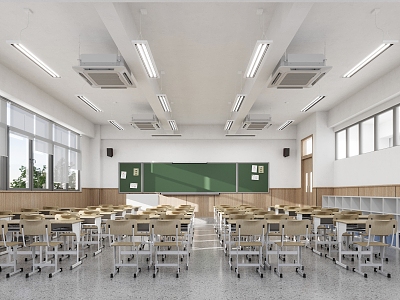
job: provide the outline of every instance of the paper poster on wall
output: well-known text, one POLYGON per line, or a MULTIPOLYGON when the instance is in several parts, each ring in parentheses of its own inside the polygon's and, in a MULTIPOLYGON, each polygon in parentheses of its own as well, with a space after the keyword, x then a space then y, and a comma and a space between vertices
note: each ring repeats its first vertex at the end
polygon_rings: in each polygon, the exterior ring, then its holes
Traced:
POLYGON ((121 179, 126 179, 127 173, 126 171, 121 171, 121 179))
POLYGON ((259 175, 252 175, 251 179, 256 181, 259 180, 259 175))
POLYGON ((138 185, 137 183, 130 183, 130 188, 133 189, 137 189, 138 185))
POLYGON ((133 176, 139 176, 139 168, 133 168, 133 176))
POLYGON ((258 173, 263 174, 264 172, 264 166, 260 165, 259 167, 258 165, 258 173))
POLYGON ((258 165, 252 165, 252 173, 257 173, 257 168, 258 170, 257 166, 258 165))

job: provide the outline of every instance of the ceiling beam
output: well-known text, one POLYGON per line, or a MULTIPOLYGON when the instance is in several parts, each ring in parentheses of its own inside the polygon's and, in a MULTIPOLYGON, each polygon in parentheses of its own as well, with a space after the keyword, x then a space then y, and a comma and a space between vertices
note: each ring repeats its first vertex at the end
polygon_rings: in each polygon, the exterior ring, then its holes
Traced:
POLYGON ((146 98, 154 113, 158 118, 163 129, 169 131, 171 130, 168 121, 169 117, 169 113, 164 112, 160 104, 156 95, 162 93, 156 78, 149 78, 142 64, 139 56, 131 40, 139 40, 139 31, 136 26, 131 11, 131 6, 127 3, 95 3, 94 5, 99 15, 116 45, 119 51, 130 68, 133 74, 135 82, 142 95, 146 98))
POLYGON ((274 69, 283 55, 311 9, 313 5, 312 3, 282 3, 277 5, 268 28, 265 34, 267 40, 272 40, 273 42, 269 48, 256 77, 254 78, 247 78, 243 87, 241 94, 247 94, 239 112, 232 114, 234 122, 229 133, 235 133, 242 128, 242 122, 259 96, 268 84, 271 79, 271 75, 274 69))

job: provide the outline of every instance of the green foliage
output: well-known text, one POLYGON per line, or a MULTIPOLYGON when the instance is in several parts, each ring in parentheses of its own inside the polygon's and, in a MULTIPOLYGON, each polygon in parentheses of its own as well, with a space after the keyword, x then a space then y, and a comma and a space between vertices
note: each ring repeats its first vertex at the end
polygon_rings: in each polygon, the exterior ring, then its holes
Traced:
MULTIPOLYGON (((33 167, 33 188, 45 188, 47 174, 46 173, 46 166, 44 165, 42 169, 40 168, 33 167)), ((20 175, 17 179, 13 179, 13 180, 10 185, 11 188, 27 188, 26 183, 27 185, 27 170, 25 166, 21 166, 18 170, 22 173, 20 175)))

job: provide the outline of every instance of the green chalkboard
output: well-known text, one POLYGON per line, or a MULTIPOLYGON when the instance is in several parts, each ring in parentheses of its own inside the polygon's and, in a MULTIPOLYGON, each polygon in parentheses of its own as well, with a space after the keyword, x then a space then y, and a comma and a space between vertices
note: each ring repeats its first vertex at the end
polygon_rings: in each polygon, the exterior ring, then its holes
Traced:
POLYGON ((144 165, 144 174, 145 178, 143 192, 187 192, 191 193, 202 192, 236 192, 236 165, 233 163, 212 163, 198 164, 184 163, 180 164, 166 163, 148 163, 144 165))
POLYGON ((141 163, 119 163, 119 188, 120 192, 129 193, 137 193, 142 191, 141 184, 142 171, 141 167, 141 163))
POLYGON ((119 192, 122 193, 223 193, 269 193, 269 174, 268 163, 262 163, 119 163, 119 192))
POLYGON ((239 174, 238 183, 238 192, 254 192, 252 193, 261 192, 268 192, 269 190, 268 180, 269 176, 268 171, 268 163, 238 163, 238 176, 239 174))

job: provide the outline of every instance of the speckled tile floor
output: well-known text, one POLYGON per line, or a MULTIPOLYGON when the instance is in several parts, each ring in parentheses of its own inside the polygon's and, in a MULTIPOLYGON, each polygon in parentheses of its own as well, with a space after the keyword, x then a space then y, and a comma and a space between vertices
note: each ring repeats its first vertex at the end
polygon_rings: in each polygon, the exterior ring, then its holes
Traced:
MULTIPOLYGON (((260 278, 253 267, 241 268, 241 279, 237 278, 234 272, 229 269, 228 260, 221 248, 210 219, 196 219, 193 248, 188 271, 183 267, 179 278, 175 278, 175 270, 163 267, 154 279, 152 271, 144 268, 137 278, 133 278, 131 268, 122 268, 115 278, 109 279, 112 266, 112 251, 108 245, 99 256, 93 257, 89 251, 89 256, 80 267, 70 270, 71 261, 65 260, 60 264, 65 270, 52 278, 48 278, 49 271, 45 269, 29 278, 25 278, 25 272, 6 279, 7 268, 0 273, 0 299, 109 299, 113 298, 128 299, 291 299, 400 299, 400 258, 398 250, 390 249, 386 252, 390 262, 384 267, 393 275, 390 279, 373 272, 372 268, 367 268, 368 278, 344 269, 334 264, 329 260, 312 253, 310 249, 305 249, 303 259, 307 278, 301 278, 292 267, 283 268, 284 278, 280 278, 269 270, 263 271, 265 278, 260 278)), ((28 270, 30 265, 24 262, 21 266, 28 270)), ((4 261, 5 257, 1 256, 0 261, 4 261)), ((272 260, 273 266, 277 262, 272 260)))

